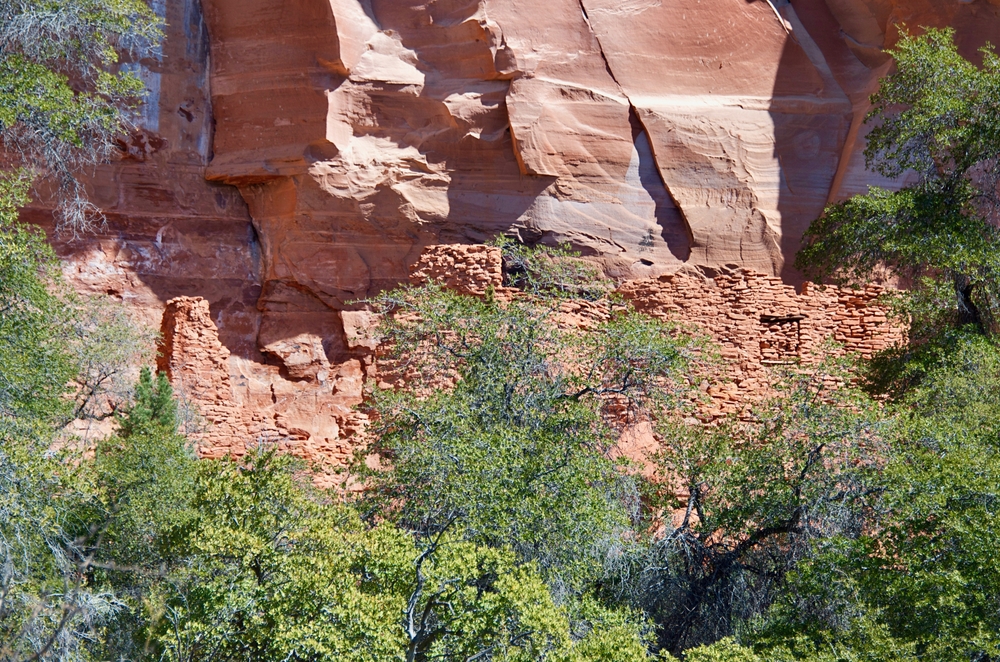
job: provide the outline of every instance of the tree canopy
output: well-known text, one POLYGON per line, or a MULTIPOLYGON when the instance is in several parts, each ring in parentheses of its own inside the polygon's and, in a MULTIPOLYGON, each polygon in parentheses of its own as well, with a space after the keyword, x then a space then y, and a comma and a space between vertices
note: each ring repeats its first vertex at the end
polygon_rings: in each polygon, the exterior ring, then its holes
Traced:
POLYGON ((947 326, 971 324, 991 333, 997 332, 998 259, 1000 243, 1000 59, 990 45, 981 49, 982 67, 977 67, 957 53, 952 30, 929 30, 919 37, 906 33, 891 51, 897 70, 882 81, 866 121, 872 125, 865 154, 868 168, 885 176, 913 182, 895 190, 872 187, 868 193, 828 207, 823 216, 810 226, 795 265, 819 281, 831 277, 840 282, 855 284, 880 276, 898 277, 909 289, 910 311, 917 339, 947 326))

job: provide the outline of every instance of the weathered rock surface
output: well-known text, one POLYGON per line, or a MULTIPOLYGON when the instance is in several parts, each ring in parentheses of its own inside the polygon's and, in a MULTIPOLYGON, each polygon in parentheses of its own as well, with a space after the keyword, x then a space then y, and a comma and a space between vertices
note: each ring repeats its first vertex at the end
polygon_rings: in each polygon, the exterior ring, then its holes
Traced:
MULTIPOLYGON (((363 422, 350 409, 373 374, 372 318, 358 301, 409 278, 446 278, 478 294, 499 272, 493 252, 472 246, 504 232, 528 242, 570 243, 615 279, 630 279, 639 305, 661 305, 702 322, 709 309, 746 316, 749 345, 730 348, 750 363, 792 351, 787 318, 801 313, 799 347, 812 340, 811 323, 867 352, 882 340, 851 335, 876 323, 814 293, 785 290, 801 280, 789 266, 805 228, 827 203, 884 183, 863 167, 864 116, 878 80, 892 66, 882 49, 895 43, 903 26, 954 26, 967 57, 1000 32, 999 0, 280 0, 167 0, 157 3, 169 26, 161 57, 138 64, 152 92, 139 131, 125 142, 125 158, 91 174, 90 193, 109 216, 107 229, 81 238, 53 237, 70 280, 81 290, 126 299, 150 325, 159 326, 168 300, 199 296, 198 329, 217 328, 219 347, 210 352, 216 392, 231 392, 233 435, 283 437, 303 454, 343 459, 345 437, 363 422), (729 277, 783 299, 806 296, 795 313, 767 309, 769 298, 732 299, 739 286, 729 277), (464 244, 468 247, 424 249, 443 244, 464 244)), ((41 202, 25 212, 25 218, 49 228, 50 211, 41 202)), ((214 455, 247 442, 218 439, 208 445, 214 455)), ((187 364, 175 348, 169 361, 187 364)))
POLYGON ((479 240, 501 231, 530 240, 569 241, 619 276, 648 276, 692 266, 711 273, 729 263, 798 281, 788 265, 805 229, 829 201, 856 192, 875 180, 863 169, 861 133, 868 97, 890 64, 881 49, 896 42, 901 25, 956 25, 964 51, 972 54, 1000 24, 996 2, 947 0, 547 0, 541 3, 504 0, 343 0, 287 2, 279 13, 265 0, 212 0, 206 4, 210 31, 221 45, 212 70, 217 132, 210 177, 241 186, 264 243, 264 305, 285 301, 288 283, 302 284, 318 299, 334 307, 401 279, 424 244, 479 240))
MULTIPOLYGON (((257 343, 259 320, 257 304, 261 288, 259 246, 245 202, 236 188, 206 181, 205 168, 212 156, 214 119, 209 77, 209 37, 198 0, 174 0, 154 3, 169 25, 160 60, 143 61, 140 70, 150 92, 139 130, 127 139, 125 158, 85 174, 91 199, 105 212, 108 226, 93 234, 52 236, 54 247, 64 259, 64 272, 81 292, 109 295, 127 301, 150 326, 158 329, 166 300, 179 296, 202 296, 210 302, 213 320, 219 325, 221 341, 238 357, 260 358, 257 343)), ((51 232, 52 213, 43 200, 24 211, 21 218, 37 223, 51 232)))

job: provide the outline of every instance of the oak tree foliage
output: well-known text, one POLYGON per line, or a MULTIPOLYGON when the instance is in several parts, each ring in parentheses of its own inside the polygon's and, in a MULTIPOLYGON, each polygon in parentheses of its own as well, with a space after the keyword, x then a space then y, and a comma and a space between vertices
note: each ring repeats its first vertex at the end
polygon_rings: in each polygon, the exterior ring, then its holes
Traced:
POLYGON ((823 216, 810 226, 795 265, 817 280, 832 278, 841 283, 859 284, 880 276, 899 278, 908 286, 915 341, 934 334, 943 327, 971 324, 991 333, 997 331, 998 261, 1000 236, 1000 58, 989 44, 980 51, 982 66, 976 66, 958 54, 951 29, 931 30, 920 36, 905 34, 890 52, 896 60, 896 71, 882 80, 866 122, 872 125, 865 154, 869 169, 904 183, 897 191, 872 186, 868 193, 828 207, 823 216))
POLYGON ((0 4, 0 144, 10 162, 2 166, 9 171, 19 169, 32 177, 45 176, 56 185, 58 225, 73 232, 85 231, 103 220, 100 212, 89 200, 78 176, 80 169, 106 160, 116 152, 116 141, 131 130, 133 115, 145 96, 145 86, 130 65, 155 54, 162 36, 160 21, 143 0, 3 0, 0 4))

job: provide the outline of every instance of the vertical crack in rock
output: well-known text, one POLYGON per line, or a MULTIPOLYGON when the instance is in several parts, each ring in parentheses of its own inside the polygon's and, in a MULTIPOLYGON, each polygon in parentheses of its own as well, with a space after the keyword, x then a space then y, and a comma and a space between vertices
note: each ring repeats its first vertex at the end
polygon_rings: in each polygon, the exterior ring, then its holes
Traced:
MULTIPOLYGON (((839 101, 841 101, 849 107, 850 103, 846 93, 837 81, 823 52, 799 18, 793 6, 789 3, 784 3, 784 13, 779 15, 789 35, 801 48, 820 76, 824 87, 823 91, 828 92, 839 101)), ((773 3, 772 7, 778 13, 773 3)))
POLYGON ((610 71, 647 131, 662 180, 694 240, 690 266, 713 267, 733 261, 771 272, 788 268, 784 256, 794 251, 807 223, 821 212, 841 156, 843 136, 850 121, 850 103, 823 52, 786 1, 715 9, 676 1, 628 5, 627 13, 615 0, 578 0, 610 71), (685 6, 692 24, 719 29, 692 35, 693 29, 680 24, 659 32, 645 28, 647 21, 670 21, 669 10, 685 6), (793 33, 774 25, 775 9, 793 33), (649 56, 664 51, 664 64, 649 56), (649 64, 643 67, 632 66, 637 59, 649 64))
MULTIPOLYGON (((827 203, 833 202, 845 174, 865 113, 855 113, 853 104, 843 86, 838 82, 824 53, 799 17, 795 9, 788 0, 768 0, 775 12, 782 20, 790 37, 796 41, 818 72, 823 84, 823 92, 836 99, 838 105, 842 103, 844 119, 848 129, 842 136, 842 145, 836 168, 827 192, 827 203), (780 13, 777 6, 781 7, 780 13)), ((781 167, 783 179, 791 191, 791 186, 785 177, 785 168, 781 167)))
POLYGON ((604 49, 601 39, 590 20, 584 0, 579 0, 582 15, 598 47, 599 52, 609 75, 617 86, 620 93, 629 103, 629 114, 637 119, 646 135, 649 147, 657 164, 657 171, 659 175, 659 179, 677 209, 684 224, 684 229, 688 239, 689 247, 694 245, 694 235, 691 224, 688 219, 683 206, 677 203, 677 198, 670 189, 659 165, 660 161, 656 154, 655 145, 652 134, 632 100, 621 84, 613 69, 604 49))
MULTIPOLYGON (((656 200, 656 193, 652 189, 655 185, 659 185, 680 217, 687 244, 687 254, 679 255, 674 246, 670 246, 671 252, 683 262, 689 258, 694 239, 690 224, 682 209, 668 187, 659 167, 651 134, 639 115, 634 105, 630 104, 629 114, 630 124, 634 124, 634 132, 637 128, 640 134, 634 137, 636 152, 641 159, 644 151, 648 150, 648 155, 652 162, 649 169, 655 171, 655 178, 643 178, 642 185, 649 193, 650 197, 656 200), (640 145, 640 139, 645 143, 640 145)), ((666 233, 670 230, 664 224, 663 213, 658 207, 654 215, 664 238, 670 244, 666 233)))
MULTIPOLYGON (((599 36, 594 29, 589 17, 586 7, 583 0, 579 0, 579 2, 584 21, 586 23, 598 46, 598 50, 605 65, 607 72, 618 87, 624 97, 628 100, 628 96, 624 91, 610 64, 599 36)), ((631 106, 631 100, 629 102, 631 106)))
POLYGON ((775 15, 775 16, 787 34, 792 35, 792 30, 788 23, 781 14, 778 8, 778 4, 783 6, 789 4, 788 0, 766 0, 775 15))

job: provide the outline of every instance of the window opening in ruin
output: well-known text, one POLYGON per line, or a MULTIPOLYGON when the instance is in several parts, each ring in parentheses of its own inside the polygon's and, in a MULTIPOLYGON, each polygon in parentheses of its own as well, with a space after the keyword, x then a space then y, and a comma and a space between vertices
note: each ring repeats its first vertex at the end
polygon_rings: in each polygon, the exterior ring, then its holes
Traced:
POLYGON ((806 316, 800 315, 777 316, 773 315, 761 315, 762 332, 760 341, 761 363, 771 365, 781 365, 797 363, 800 358, 801 336, 800 322, 806 316))

